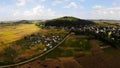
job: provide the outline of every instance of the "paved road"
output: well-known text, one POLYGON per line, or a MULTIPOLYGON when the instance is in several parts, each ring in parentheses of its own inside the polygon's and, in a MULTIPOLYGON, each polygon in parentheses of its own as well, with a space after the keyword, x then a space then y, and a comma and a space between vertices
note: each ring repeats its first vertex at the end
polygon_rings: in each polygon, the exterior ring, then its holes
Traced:
POLYGON ((39 58, 47 54, 52 51, 56 48, 67 39, 70 35, 69 33, 63 40, 51 49, 50 49, 44 53, 39 55, 40 56, 37 56, 28 60, 18 63, 9 65, 0 66, 0 68, 4 68, 17 66, 30 62, 39 58))

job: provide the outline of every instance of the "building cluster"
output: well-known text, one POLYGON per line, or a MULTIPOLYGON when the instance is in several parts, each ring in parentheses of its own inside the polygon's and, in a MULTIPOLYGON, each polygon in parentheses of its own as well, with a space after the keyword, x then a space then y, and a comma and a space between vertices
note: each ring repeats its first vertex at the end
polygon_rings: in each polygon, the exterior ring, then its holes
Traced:
POLYGON ((37 34, 33 34, 29 36, 27 36, 22 39, 18 41, 17 42, 17 43, 25 47, 29 48, 38 44, 42 44, 45 45, 44 51, 48 50, 48 49, 52 48, 61 41, 64 37, 63 36, 55 35, 50 34, 52 35, 43 35, 39 33, 37 34))
POLYGON ((94 25, 93 27, 93 25, 89 26, 85 25, 86 26, 81 26, 76 29, 80 31, 79 32, 86 34, 93 34, 96 38, 101 39, 105 41, 105 40, 111 42, 111 43, 117 45, 115 44, 119 44, 120 40, 120 27, 108 27, 110 26, 106 27, 103 27, 94 25))

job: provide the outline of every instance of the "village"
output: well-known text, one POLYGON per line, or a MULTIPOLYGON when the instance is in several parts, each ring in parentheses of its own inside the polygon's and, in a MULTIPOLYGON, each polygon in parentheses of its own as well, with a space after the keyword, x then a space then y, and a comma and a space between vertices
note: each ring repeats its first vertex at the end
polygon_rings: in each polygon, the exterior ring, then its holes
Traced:
POLYGON ((120 45, 119 46, 120 38, 120 27, 108 27, 110 26, 106 27, 96 26, 97 25, 93 26, 89 26, 85 25, 86 26, 81 26, 77 28, 78 32, 77 30, 78 35, 79 33, 82 34, 92 35, 96 37, 95 38, 107 43, 112 44, 110 45, 117 48, 118 47, 119 49, 120 45))

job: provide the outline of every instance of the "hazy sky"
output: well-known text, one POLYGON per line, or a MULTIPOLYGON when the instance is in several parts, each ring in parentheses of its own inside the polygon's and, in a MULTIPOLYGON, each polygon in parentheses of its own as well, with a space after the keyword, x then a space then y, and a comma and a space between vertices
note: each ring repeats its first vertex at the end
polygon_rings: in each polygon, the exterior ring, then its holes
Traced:
POLYGON ((111 19, 120 20, 120 0, 0 0, 0 21, 5 20, 15 20, 36 19, 50 19, 58 17, 67 16, 72 16, 84 19, 111 19))

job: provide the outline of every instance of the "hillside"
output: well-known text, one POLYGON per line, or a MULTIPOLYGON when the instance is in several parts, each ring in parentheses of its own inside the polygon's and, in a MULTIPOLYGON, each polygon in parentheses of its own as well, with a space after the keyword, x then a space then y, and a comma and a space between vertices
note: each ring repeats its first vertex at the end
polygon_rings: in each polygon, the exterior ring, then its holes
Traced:
POLYGON ((30 24, 32 22, 28 20, 21 20, 13 23, 18 24, 30 24))
POLYGON ((49 20, 45 22, 45 26, 51 26, 62 27, 60 26, 65 27, 68 26, 66 27, 70 26, 74 26, 87 25, 94 24, 94 22, 90 21, 77 18, 73 17, 69 17, 65 16, 65 17, 58 18, 51 20, 49 20))
POLYGON ((25 24, 13 25, 9 25, 5 24, 7 25, 0 25, 0 44, 3 43, 8 43, 18 40, 27 35, 29 35, 38 31, 39 31, 39 29, 36 25, 35 27, 35 24, 25 24))
POLYGON ((106 27, 110 26, 108 27, 114 27, 118 26, 119 28, 120 24, 120 21, 118 20, 90 20, 92 21, 96 23, 96 24, 100 26, 106 27))

